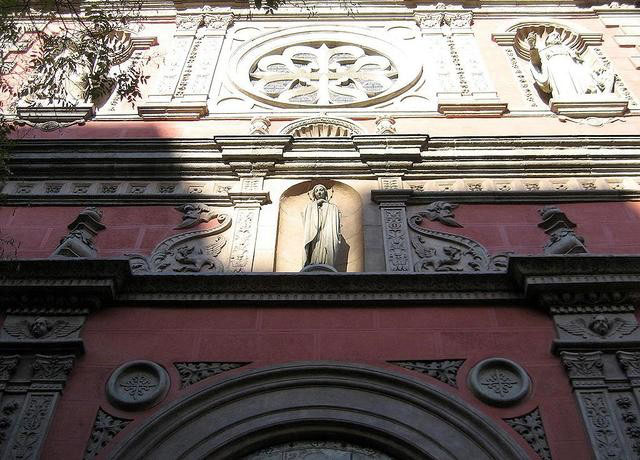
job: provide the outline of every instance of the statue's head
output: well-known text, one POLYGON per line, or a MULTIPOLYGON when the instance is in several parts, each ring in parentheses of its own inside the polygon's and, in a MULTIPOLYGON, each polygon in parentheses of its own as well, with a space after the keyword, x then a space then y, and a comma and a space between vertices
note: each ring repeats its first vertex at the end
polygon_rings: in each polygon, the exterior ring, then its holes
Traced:
POLYGON ((556 31, 550 33, 546 39, 545 44, 548 45, 552 45, 559 44, 562 42, 560 34, 556 31))
POLYGON ((324 185, 320 184, 319 184, 313 187, 312 194, 314 200, 318 200, 322 199, 327 200, 328 198, 328 193, 327 189, 324 185))

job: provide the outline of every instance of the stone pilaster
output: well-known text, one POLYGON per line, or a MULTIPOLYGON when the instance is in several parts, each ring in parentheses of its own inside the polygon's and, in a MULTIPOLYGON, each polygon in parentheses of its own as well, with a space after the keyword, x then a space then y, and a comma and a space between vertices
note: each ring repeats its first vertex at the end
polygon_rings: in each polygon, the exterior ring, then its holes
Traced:
POLYGON ((196 119, 208 113, 207 103, 209 91, 227 29, 233 23, 233 15, 229 13, 223 14, 214 14, 207 9, 199 13, 186 13, 176 15, 176 29, 164 69, 164 73, 155 90, 144 103, 139 105, 139 114, 144 118, 166 119, 196 119))
POLYGON ((410 242, 408 230, 406 210, 406 202, 412 191, 394 190, 386 193, 383 190, 376 194, 374 199, 378 203, 381 215, 386 271, 391 272, 413 272, 413 266, 410 251, 410 242))
POLYGON ((253 266, 260 213, 262 205, 269 203, 268 193, 263 192, 264 176, 257 176, 253 177, 242 177, 241 182, 241 192, 229 194, 234 204, 234 231, 230 257, 229 270, 233 272, 252 272, 253 266))
POLYGON ((507 104, 500 101, 484 64, 471 27, 473 20, 473 13, 468 11, 442 10, 440 11, 416 12, 414 17, 421 31, 421 38, 429 52, 424 54, 429 59, 424 68, 435 68, 434 80, 437 88, 438 110, 445 115, 457 117, 466 116, 499 116, 506 112, 507 104))

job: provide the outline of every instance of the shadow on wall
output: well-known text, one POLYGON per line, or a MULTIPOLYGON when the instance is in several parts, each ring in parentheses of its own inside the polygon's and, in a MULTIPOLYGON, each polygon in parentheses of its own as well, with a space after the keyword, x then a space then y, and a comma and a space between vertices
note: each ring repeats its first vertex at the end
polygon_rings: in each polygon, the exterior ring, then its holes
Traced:
POLYGON ((306 206, 311 200, 310 191, 318 184, 324 185, 329 191, 329 201, 339 209, 340 215, 340 231, 342 238, 336 258, 335 268, 340 272, 355 272, 362 271, 364 267, 362 205, 359 194, 352 188, 340 182, 329 180, 316 180, 299 183, 289 188, 283 193, 280 204, 276 253, 276 272, 297 272, 302 269, 304 262, 304 223, 303 214, 306 206))

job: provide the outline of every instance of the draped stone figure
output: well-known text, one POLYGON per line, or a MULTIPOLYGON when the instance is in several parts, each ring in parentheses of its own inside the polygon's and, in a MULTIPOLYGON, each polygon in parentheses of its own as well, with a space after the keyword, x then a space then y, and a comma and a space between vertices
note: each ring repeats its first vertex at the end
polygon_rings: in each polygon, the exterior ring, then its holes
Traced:
POLYGON ((595 71, 591 69, 575 51, 563 43, 559 32, 553 31, 547 37, 542 48, 537 47, 538 35, 533 31, 526 37, 530 47, 530 67, 533 78, 542 91, 550 94, 555 98, 571 99, 581 95, 598 93, 613 92, 613 79, 603 74, 602 69, 595 71))
POLYGON ((303 253, 304 267, 314 264, 323 264, 335 266, 336 260, 341 238, 340 229, 340 219, 339 210, 337 206, 329 202, 328 191, 324 185, 319 184, 314 187, 311 194, 312 201, 306 206, 303 214, 304 228, 304 240, 303 253))

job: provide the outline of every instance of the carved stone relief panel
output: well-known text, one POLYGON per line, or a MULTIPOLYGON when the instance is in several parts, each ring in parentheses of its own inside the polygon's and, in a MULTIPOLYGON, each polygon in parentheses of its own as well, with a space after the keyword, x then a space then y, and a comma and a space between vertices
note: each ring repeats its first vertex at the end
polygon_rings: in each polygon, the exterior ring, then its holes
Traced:
POLYGON ((205 223, 215 221, 214 225, 209 224, 207 228, 180 233, 166 238, 155 247, 150 256, 145 256, 137 254, 126 254, 129 258, 132 272, 140 274, 153 272, 174 273, 195 273, 220 272, 225 270, 225 265, 219 257, 228 240, 224 232, 230 228, 232 220, 228 215, 216 212, 209 206, 199 203, 182 205, 178 209, 183 212, 183 221, 175 229, 187 229, 205 223))
POLYGON ((303 268, 305 261, 305 239, 304 235, 305 209, 315 202, 310 194, 316 185, 323 185, 327 191, 327 201, 337 209, 340 228, 339 232, 341 236, 336 250, 334 267, 339 271, 362 271, 364 265, 362 215, 362 206, 359 194, 350 187, 337 181, 323 180, 324 181, 304 182, 296 185, 285 191, 281 198, 276 253, 276 271, 299 271, 303 268))
POLYGON ((420 272, 502 271, 506 270, 508 255, 502 254, 490 255, 484 247, 475 241, 462 235, 439 231, 429 228, 429 222, 437 222, 452 227, 463 227, 455 220, 454 211, 457 205, 445 202, 439 201, 430 204, 426 209, 415 214, 410 212, 408 220, 413 258, 413 271, 420 272))
POLYGON ((364 29, 349 28, 341 26, 307 26, 303 28, 291 28, 261 36, 244 44, 237 49, 232 57, 229 69, 229 81, 245 95, 271 106, 296 108, 329 107, 356 107, 373 105, 391 98, 415 84, 421 74, 421 67, 403 49, 364 29))

